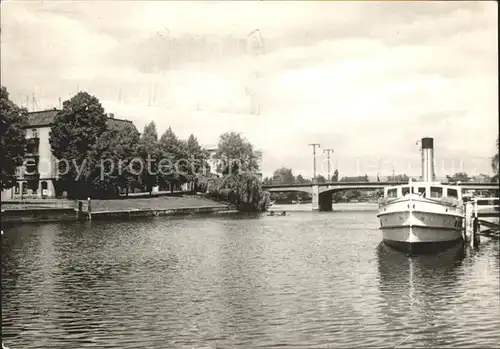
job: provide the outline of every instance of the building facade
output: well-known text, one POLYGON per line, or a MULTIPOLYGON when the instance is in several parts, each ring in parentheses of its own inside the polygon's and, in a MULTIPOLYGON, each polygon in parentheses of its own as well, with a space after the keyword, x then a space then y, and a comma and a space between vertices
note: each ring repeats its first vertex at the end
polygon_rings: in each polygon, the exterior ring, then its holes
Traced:
MULTIPOLYGON (((52 152, 49 140, 51 128, 59 111, 55 109, 39 111, 28 113, 28 122, 25 128, 27 142, 24 161, 22 166, 19 166, 16 170, 17 183, 14 187, 1 192, 1 200, 24 199, 31 199, 52 198, 62 195, 62 193, 56 193, 58 174, 57 168, 58 164, 56 159, 52 152)), ((108 126, 113 129, 119 128, 125 123, 129 123, 133 125, 130 120, 115 119, 113 114, 108 114, 108 126)))

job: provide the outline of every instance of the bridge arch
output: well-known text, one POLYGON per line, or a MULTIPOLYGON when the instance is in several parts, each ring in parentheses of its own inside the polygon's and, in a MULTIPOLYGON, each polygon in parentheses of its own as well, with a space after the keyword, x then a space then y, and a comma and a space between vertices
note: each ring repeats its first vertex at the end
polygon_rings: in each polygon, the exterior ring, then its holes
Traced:
POLYGON ((379 188, 371 186, 370 187, 364 186, 358 186, 354 187, 344 187, 324 188, 320 189, 318 197, 318 207, 320 211, 333 211, 333 194, 339 192, 351 190, 357 190, 361 191, 372 190, 378 190, 383 189, 383 187, 379 188))
POLYGON ((291 192, 301 192, 311 194, 313 193, 313 189, 312 186, 307 186, 309 187, 286 187, 274 188, 264 189, 267 191, 271 193, 291 192))

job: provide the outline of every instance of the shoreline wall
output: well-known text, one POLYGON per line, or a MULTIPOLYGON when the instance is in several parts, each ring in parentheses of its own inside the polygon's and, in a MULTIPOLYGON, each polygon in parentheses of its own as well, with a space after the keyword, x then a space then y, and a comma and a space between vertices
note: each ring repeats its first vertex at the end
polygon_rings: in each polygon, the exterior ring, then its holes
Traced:
MULTIPOLYGON (((164 209, 144 209, 126 210, 102 211, 92 212, 91 216, 91 220, 112 220, 116 219, 125 220, 136 218, 167 216, 174 216, 206 214, 231 213, 237 213, 226 206, 201 206, 199 207, 187 207, 164 209)), ((87 212, 78 212, 77 210, 69 208, 34 208, 30 209, 1 210, 1 224, 31 223, 56 222, 68 221, 89 220, 87 212)))

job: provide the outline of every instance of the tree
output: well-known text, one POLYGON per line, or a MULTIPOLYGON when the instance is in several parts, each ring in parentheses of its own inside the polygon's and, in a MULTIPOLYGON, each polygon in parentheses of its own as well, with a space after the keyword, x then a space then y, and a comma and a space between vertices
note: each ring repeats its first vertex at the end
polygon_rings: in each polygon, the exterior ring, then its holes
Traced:
POLYGON ((452 176, 447 175, 446 177, 449 182, 458 182, 458 181, 462 182, 466 182, 470 181, 470 177, 464 172, 458 172, 460 173, 456 173, 452 176))
POLYGON ((188 158, 189 166, 188 172, 190 177, 190 181, 194 182, 194 187, 193 189, 197 190, 200 183, 204 182, 204 178, 210 173, 210 169, 207 160, 209 159, 209 155, 207 151, 200 146, 196 137, 191 134, 188 139, 186 143, 186 150, 188 158))
POLYGON ((141 166, 140 161, 136 161, 137 150, 140 136, 134 126, 130 125, 125 125, 121 130, 108 130, 103 133, 94 146, 92 150, 92 161, 91 166, 98 172, 91 176, 93 187, 99 189, 105 193, 109 193, 113 192, 114 196, 119 196, 121 189, 125 189, 127 197, 132 183, 138 183, 141 166))
POLYGON ((96 171, 88 165, 90 152, 101 136, 107 129, 107 118, 99 101, 96 97, 91 95, 86 92, 79 92, 73 97, 63 103, 63 109, 56 117, 50 133, 50 138, 49 140, 53 154, 59 161, 61 178, 64 182, 69 196, 86 197, 90 188, 90 184, 94 182, 95 178, 90 178, 96 171))
POLYGON ((407 182, 408 182, 410 178, 405 174, 397 174, 399 175, 395 175, 387 177, 387 180, 390 181, 407 182))
POLYGON ((339 177, 339 173, 338 169, 335 169, 334 173, 331 180, 333 181, 331 182, 337 182, 339 177))
POLYGON ((295 178, 291 169, 283 167, 274 171, 272 180, 274 184, 294 184, 295 182, 295 178))
POLYGON ((266 178, 263 178, 262 183, 264 185, 272 185, 273 183, 272 178, 268 177, 264 177, 266 178))
POLYGON ((323 183, 327 182, 326 181, 325 177, 320 174, 321 175, 317 175, 316 178, 320 184, 323 183))
POLYGON ((170 126, 160 138, 158 145, 161 159, 158 164, 158 182, 161 188, 165 188, 170 184, 170 189, 173 193, 175 186, 184 183, 188 180, 188 176, 187 149, 187 145, 179 139, 172 130, 170 126))
POLYGON ((492 167, 494 175, 491 181, 498 182, 499 177, 500 173, 499 158, 499 146, 500 148, 499 138, 497 138, 496 147, 497 145, 497 153, 493 156, 492 161, 492 167))
POLYGON ((302 175, 300 174, 298 175, 297 175, 296 179, 296 183, 298 184, 302 184, 306 182, 306 181, 302 175))
POLYGON ((219 140, 218 149, 214 157, 218 161, 217 172, 223 174, 223 175, 241 172, 258 172, 260 167, 261 153, 258 151, 254 150, 253 145, 243 138, 240 133, 229 132, 221 135, 219 140))
POLYGON ((137 152, 144 165, 141 177, 141 182, 144 188, 151 194, 153 187, 158 184, 157 173, 159 156, 158 145, 158 136, 155 123, 152 121, 147 125, 145 126, 143 132, 140 137, 137 152))
POLYGON ((1 175, 0 180, 2 190, 12 188, 16 183, 16 168, 23 163, 26 144, 25 131, 22 127, 27 125, 27 112, 24 108, 19 108, 15 103, 10 100, 7 88, 1 85, 0 96, 0 118, 1 126, 0 130, 1 138, 0 158, 1 170, 1 175))
POLYGON ((220 138, 215 158, 221 162, 218 165, 218 172, 222 174, 222 178, 213 179, 208 187, 208 193, 213 197, 227 201, 233 205, 240 211, 260 211, 265 210, 269 202, 269 193, 263 192, 261 183, 256 173, 259 169, 260 153, 255 151, 252 145, 239 134, 232 132, 221 135, 220 138))

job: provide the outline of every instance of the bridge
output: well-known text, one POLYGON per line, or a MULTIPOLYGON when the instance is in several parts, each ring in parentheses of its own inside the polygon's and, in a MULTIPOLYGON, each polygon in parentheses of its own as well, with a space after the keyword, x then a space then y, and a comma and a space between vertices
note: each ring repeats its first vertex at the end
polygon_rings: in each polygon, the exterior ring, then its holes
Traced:
MULTIPOLYGON (((331 182, 319 183, 316 181, 312 183, 302 184, 279 184, 263 185, 262 188, 269 192, 303 192, 311 194, 313 199, 313 210, 326 211, 332 211, 332 194, 335 192, 349 190, 359 190, 382 189, 387 186, 396 185, 403 185, 408 184, 408 181, 372 182, 331 182)), ((465 190, 499 190, 499 183, 494 183, 466 182, 458 185, 465 190)), ((456 183, 442 182, 445 185, 456 185, 456 183)))

